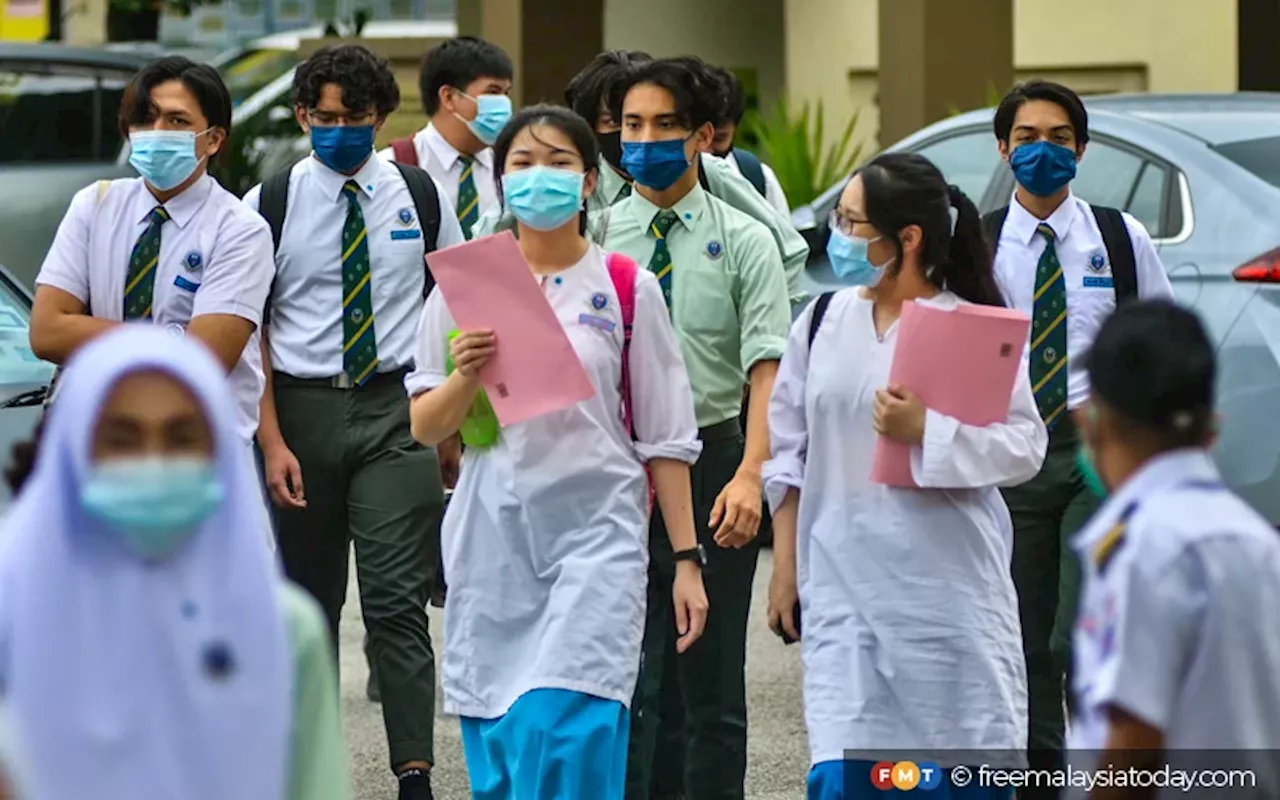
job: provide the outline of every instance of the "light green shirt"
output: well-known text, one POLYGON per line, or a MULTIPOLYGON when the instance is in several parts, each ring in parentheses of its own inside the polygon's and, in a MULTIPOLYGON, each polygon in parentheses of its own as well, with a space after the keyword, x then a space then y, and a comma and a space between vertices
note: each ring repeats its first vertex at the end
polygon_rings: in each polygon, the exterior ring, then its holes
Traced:
MULTIPOLYGON (((781 359, 791 323, 787 286, 776 245, 763 224, 697 186, 673 207, 679 220, 665 236, 672 262, 672 318, 692 385, 698 424, 702 428, 739 416, 748 371, 759 361, 781 359)), ((645 269, 651 260, 656 242, 651 225, 660 209, 637 192, 611 208, 603 247, 627 255, 645 269)))
POLYGON ((316 601, 297 587, 286 583, 282 593, 289 638, 294 660, 294 714, 288 800, 354 800, 348 768, 348 757, 340 713, 339 690, 326 621, 316 601))

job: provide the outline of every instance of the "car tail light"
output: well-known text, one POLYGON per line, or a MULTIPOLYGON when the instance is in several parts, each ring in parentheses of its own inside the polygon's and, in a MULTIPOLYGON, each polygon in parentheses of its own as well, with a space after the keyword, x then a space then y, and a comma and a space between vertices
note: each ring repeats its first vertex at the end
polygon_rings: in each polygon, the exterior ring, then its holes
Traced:
POLYGON ((1276 248, 1261 255, 1240 266, 1233 271, 1233 279, 1240 282, 1265 283, 1280 283, 1280 248, 1276 248))

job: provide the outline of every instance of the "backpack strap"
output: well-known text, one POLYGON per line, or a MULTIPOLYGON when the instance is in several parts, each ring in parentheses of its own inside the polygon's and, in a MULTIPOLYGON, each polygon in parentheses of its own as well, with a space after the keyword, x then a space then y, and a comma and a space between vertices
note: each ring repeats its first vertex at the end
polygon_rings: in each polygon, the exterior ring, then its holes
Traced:
POLYGON ((606 257, 606 264, 618 298, 623 322, 622 379, 623 420, 626 428, 634 436, 633 418, 631 398, 629 353, 632 338, 635 308, 635 285, 638 269, 637 263, 620 253, 609 253, 606 257))
POLYGON ((273 240, 274 249, 278 251, 287 210, 289 186, 292 166, 268 177, 261 185, 258 207, 260 215, 269 223, 273 240))
POLYGON ((994 255, 998 247, 1001 232, 1010 209, 1007 205, 982 216, 981 223, 990 251, 994 255))
POLYGON ((814 308, 810 323, 808 335, 808 344, 811 349, 834 294, 834 292, 825 292, 818 296, 814 302, 814 308))
POLYGON ((766 180, 762 162, 754 153, 734 146, 732 152, 740 172, 752 185, 763 198, 767 196, 766 180))
POLYGON ((1117 307, 1129 300, 1137 298, 1139 289, 1136 271, 1136 258, 1131 238, 1122 214, 1118 209, 1091 205, 1111 266, 1116 303, 1117 307))
MULTIPOLYGON (((434 252, 437 246, 441 219, 439 196, 434 182, 427 172, 413 165, 403 163, 398 160, 394 163, 401 174, 412 198, 424 239, 424 253, 434 252)), ((428 296, 435 284, 434 278, 424 259, 424 298, 428 296)))
POLYGON ((412 137, 394 139, 391 143, 394 161, 400 164, 404 164, 416 167, 420 166, 420 164, 415 146, 412 137))
POLYGON ((704 191, 711 192, 711 188, 708 180, 702 159, 701 153, 694 155, 698 160, 698 180, 700 185, 704 191))

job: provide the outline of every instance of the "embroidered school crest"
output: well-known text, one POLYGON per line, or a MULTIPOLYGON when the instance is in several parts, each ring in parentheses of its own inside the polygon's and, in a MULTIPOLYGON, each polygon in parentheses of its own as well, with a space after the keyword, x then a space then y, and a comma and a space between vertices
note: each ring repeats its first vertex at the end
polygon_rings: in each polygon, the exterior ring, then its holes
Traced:
POLYGON ((414 214, 411 208, 406 207, 401 209, 400 209, 397 216, 400 223, 406 227, 414 223, 414 214))
POLYGON ((713 240, 708 243, 706 247, 706 253, 712 260, 716 260, 723 256, 724 252, 724 247, 720 242, 713 240))
POLYGON ((606 295, 602 293, 596 293, 592 295, 590 302, 592 308, 598 311, 605 309, 608 303, 606 295))
POLYGON ((1100 251, 1095 253, 1089 258, 1089 270, 1096 274, 1103 274, 1107 269, 1107 261, 1105 255, 1100 251))
POLYGON ((191 271, 197 271, 201 269, 203 265, 203 255, 198 251, 192 250, 184 257, 184 263, 187 269, 191 271))

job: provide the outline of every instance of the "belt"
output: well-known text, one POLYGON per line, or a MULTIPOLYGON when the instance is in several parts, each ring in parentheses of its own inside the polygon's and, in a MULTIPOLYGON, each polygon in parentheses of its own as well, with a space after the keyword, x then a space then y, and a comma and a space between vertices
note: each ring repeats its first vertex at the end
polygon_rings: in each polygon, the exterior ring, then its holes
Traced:
POLYGON ((341 390, 367 389, 387 383, 403 383, 404 378, 410 372, 409 368, 401 368, 390 372, 376 373, 367 380, 363 386, 357 386, 353 380, 345 373, 330 377, 304 378, 277 371, 273 373, 273 380, 276 385, 293 386, 302 386, 316 388, 329 388, 341 390))
POLYGON ((734 440, 741 435, 741 428, 739 419, 735 417, 725 421, 700 428, 698 434, 700 440, 707 444, 717 444, 734 440))

